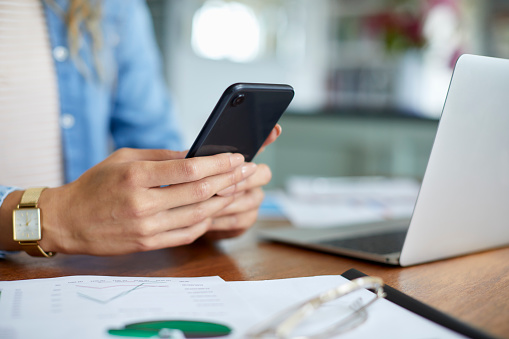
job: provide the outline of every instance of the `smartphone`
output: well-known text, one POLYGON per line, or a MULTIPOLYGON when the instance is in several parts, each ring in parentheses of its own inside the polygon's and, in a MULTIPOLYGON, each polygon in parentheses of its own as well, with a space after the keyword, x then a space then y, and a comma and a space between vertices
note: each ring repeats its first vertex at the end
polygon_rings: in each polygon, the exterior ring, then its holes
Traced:
POLYGON ((228 87, 222 95, 186 156, 186 158, 214 155, 220 153, 240 153, 244 155, 246 161, 252 160, 294 97, 294 91, 291 86, 283 84, 237 83, 228 87))

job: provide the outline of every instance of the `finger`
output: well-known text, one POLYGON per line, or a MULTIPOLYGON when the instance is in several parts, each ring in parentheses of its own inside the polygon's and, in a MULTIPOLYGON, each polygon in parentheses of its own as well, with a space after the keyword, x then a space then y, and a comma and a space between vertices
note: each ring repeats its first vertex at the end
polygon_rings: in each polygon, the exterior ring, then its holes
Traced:
POLYGON ((282 131, 282 127, 278 124, 277 123, 265 141, 262 146, 266 146, 272 143, 273 142, 281 135, 282 131))
POLYGON ((139 237, 149 237, 154 236, 160 233, 186 227, 197 224, 209 218, 226 207, 234 201, 234 196, 224 197, 214 196, 208 200, 195 204, 174 208, 169 210, 165 210, 154 215, 151 215, 140 220, 133 225, 132 233, 139 237))
POLYGON ((225 196, 234 194, 237 192, 245 190, 245 188, 241 188, 246 186, 247 185, 242 183, 252 176, 256 174, 258 165, 254 163, 245 163, 242 169, 245 172, 253 173, 245 179, 234 185, 228 187, 218 192, 217 191, 217 195, 225 196))
POLYGON ((192 204, 207 200, 213 196, 218 192, 228 187, 233 186, 253 174, 256 168, 248 164, 244 164, 227 173, 212 176, 196 181, 181 184, 177 184, 166 187, 152 189, 147 192, 146 201, 148 201, 148 214, 163 210, 192 204))
POLYGON ((237 184, 217 193, 219 195, 226 195, 243 191, 263 186, 269 183, 272 177, 272 174, 270 169, 267 165, 263 164, 258 164, 255 173, 244 180, 238 183, 237 184))
POLYGON ((207 219, 199 223, 188 227, 168 231, 160 233, 152 237, 144 239, 138 242, 136 250, 140 252, 184 245, 190 244, 207 232, 211 224, 211 219, 207 219))
POLYGON ((262 145, 258 153, 262 153, 266 146, 267 146, 274 142, 281 134, 282 132, 282 127, 278 124, 274 127, 269 135, 265 141, 262 145))
POLYGON ((220 210, 214 214, 214 218, 224 216, 245 212, 251 210, 257 210, 261 204, 263 200, 264 196, 263 190, 259 188, 258 188, 236 194, 233 201, 224 208, 220 210))
POLYGON ((222 217, 214 218, 210 226, 209 231, 231 231, 246 230, 253 225, 257 218, 258 213, 257 209, 241 213, 223 216, 222 217))
POLYGON ((226 153, 211 156, 172 160, 166 161, 141 161, 135 162, 126 166, 124 176, 127 180, 133 182, 138 186, 150 188, 151 187, 157 187, 165 185, 170 185, 196 181, 206 177, 229 172, 244 163, 244 157, 240 154, 235 154, 226 153))

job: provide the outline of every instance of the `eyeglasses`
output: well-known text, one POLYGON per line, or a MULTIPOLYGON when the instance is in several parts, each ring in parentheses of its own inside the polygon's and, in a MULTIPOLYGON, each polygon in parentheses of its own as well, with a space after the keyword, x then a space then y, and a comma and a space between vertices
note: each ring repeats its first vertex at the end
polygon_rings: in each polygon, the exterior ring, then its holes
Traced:
POLYGON ((383 280, 377 277, 363 277, 355 279, 323 293, 303 303, 277 314, 270 319, 258 325, 247 334, 249 338, 278 338, 313 339, 328 338, 351 330, 365 322, 368 317, 367 308, 377 300, 384 297, 383 280), (358 293, 362 289, 367 289, 375 292, 368 296, 358 293))

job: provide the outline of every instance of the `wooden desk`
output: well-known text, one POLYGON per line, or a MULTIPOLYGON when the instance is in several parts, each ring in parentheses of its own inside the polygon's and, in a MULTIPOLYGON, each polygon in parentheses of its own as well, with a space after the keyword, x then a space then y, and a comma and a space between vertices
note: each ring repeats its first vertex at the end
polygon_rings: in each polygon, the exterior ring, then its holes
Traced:
POLYGON ((382 277, 387 284, 413 297, 488 333, 503 338, 509 338, 509 248, 500 249, 408 268, 391 267, 303 249, 287 245, 257 241, 253 230, 241 237, 217 243, 201 240, 189 246, 115 257, 70 256, 59 254, 53 260, 32 258, 23 253, 12 255, 6 260, 0 260, 0 280, 10 280, 55 277, 69 275, 93 275, 191 277, 218 275, 227 281, 272 279, 319 275, 337 275, 351 268, 355 268, 367 274, 382 277))

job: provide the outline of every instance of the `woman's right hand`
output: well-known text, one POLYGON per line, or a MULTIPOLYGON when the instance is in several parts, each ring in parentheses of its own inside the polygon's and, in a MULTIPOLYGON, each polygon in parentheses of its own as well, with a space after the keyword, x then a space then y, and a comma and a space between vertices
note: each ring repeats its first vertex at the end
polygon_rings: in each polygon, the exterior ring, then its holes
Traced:
POLYGON ((158 249, 191 243, 209 229, 212 216, 233 202, 235 196, 237 184, 253 174, 256 169, 255 163, 245 163, 242 154, 221 154, 212 156, 184 159, 185 153, 165 150, 149 150, 121 149, 71 183, 57 188, 51 188, 44 190, 39 200, 42 216, 43 237, 39 244, 46 251, 79 254, 104 255, 113 255, 158 249))

